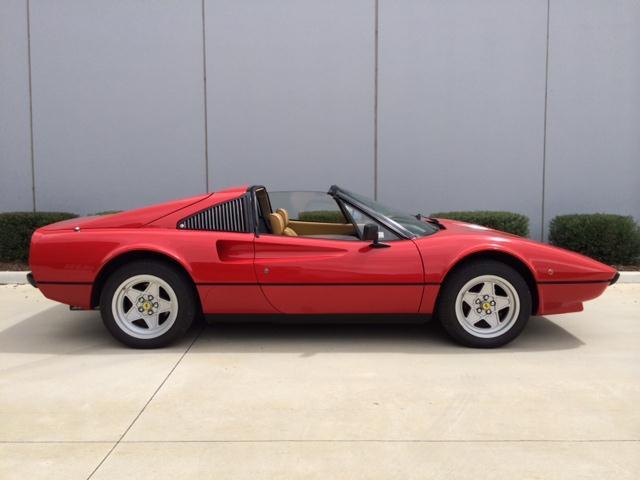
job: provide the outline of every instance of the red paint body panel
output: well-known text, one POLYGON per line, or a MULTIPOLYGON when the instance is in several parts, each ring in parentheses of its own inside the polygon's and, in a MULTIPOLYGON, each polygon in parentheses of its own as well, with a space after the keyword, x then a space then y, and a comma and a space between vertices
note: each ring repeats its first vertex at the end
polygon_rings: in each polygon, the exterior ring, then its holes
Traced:
POLYGON ((484 251, 496 251, 507 254, 517 259, 527 267, 537 282, 551 281, 556 282, 610 281, 616 273, 615 269, 580 254, 512 235, 469 224, 444 219, 440 221, 448 228, 433 235, 416 240, 425 262, 425 281, 430 282, 441 282, 446 274, 454 265, 467 256, 484 251))
POLYGON ((541 288, 546 282, 565 282, 578 286, 582 282, 598 282, 602 292, 617 273, 615 269, 583 255, 516 236, 465 223, 441 219, 446 229, 428 237, 417 239, 416 243, 421 252, 425 271, 425 282, 442 283, 453 267, 467 257, 485 252, 497 252, 508 255, 517 260, 528 269, 536 283, 539 304, 535 314, 556 313, 575 311, 575 303, 582 303, 581 296, 582 289, 570 288, 562 290, 567 294, 566 310, 561 310, 563 304, 558 304, 555 300, 551 300, 552 305, 546 305, 547 300, 541 288))
POLYGON ((55 301, 84 309, 88 309, 92 308, 91 303, 91 298, 92 284, 46 284, 39 287, 45 297, 55 301))
POLYGON ((228 313, 239 314, 254 314, 279 313, 269 303, 262 292, 259 285, 198 285, 197 289, 202 300, 203 311, 209 314, 224 314, 228 313))
POLYGON ((146 251, 164 255, 181 264, 196 283, 257 283, 253 266, 253 234, 219 232, 185 231, 154 228, 130 229, 115 229, 73 232, 35 233, 30 261, 34 276, 38 282, 93 282, 104 265, 121 255, 137 251, 146 251), (231 241, 235 249, 234 255, 226 255, 220 258, 219 251, 224 251, 231 241), (244 248, 243 255, 237 252, 244 248), (218 242, 222 242, 222 246, 218 249, 218 242), (244 241, 244 247, 239 246, 244 241))
POLYGON ((90 309, 93 284, 101 271, 111 261, 131 252, 152 252, 169 258, 181 265, 195 283, 205 313, 433 313, 440 286, 454 267, 469 256, 485 252, 499 252, 520 262, 531 273, 539 300, 538 314, 560 313, 580 310, 583 302, 601 294, 616 273, 614 269, 584 256, 529 240, 480 227, 448 220, 440 220, 447 228, 425 238, 388 242, 389 248, 372 248, 367 242, 279 236, 263 234, 181 230, 176 227, 185 217, 221 202, 242 196, 248 187, 242 186, 223 191, 114 215, 71 220, 38 229, 32 238, 30 262, 34 277, 46 297, 72 305, 90 309))
POLYGON ((419 253, 413 241, 391 242, 389 248, 372 248, 367 241, 333 241, 324 239, 262 235, 255 240, 255 264, 256 276, 269 302, 281 313, 417 313, 421 301, 424 275, 419 253))
POLYGON ((582 302, 593 299, 601 295, 607 287, 609 283, 570 283, 568 284, 543 284, 539 285, 539 294, 541 298, 541 306, 538 312, 539 315, 553 314, 575 312, 584 310, 582 302))
POLYGON ((364 285, 360 284, 335 286, 331 285, 303 285, 275 286, 266 284, 261 287, 269 300, 281 313, 292 314, 333 314, 418 313, 423 287, 419 285, 364 285))
POLYGON ((440 285, 425 285, 423 290, 419 313, 424 314, 430 314, 434 312, 438 294, 440 290, 440 285))
POLYGON ((326 284, 345 283, 379 283, 392 284, 423 283, 424 276, 419 253, 414 243, 410 241, 391 242, 389 248, 371 248, 370 242, 356 241, 336 241, 321 239, 267 235, 262 235, 255 240, 255 256, 256 274, 260 283, 270 284, 277 283, 300 283, 305 284, 322 283, 326 284), (264 274, 264 268, 269 268, 269 275, 264 274))
POLYGON ((78 226, 84 229, 113 228, 138 228, 143 226, 172 212, 178 211, 198 203, 210 197, 212 194, 206 194, 184 199, 171 201, 165 203, 124 212, 100 216, 93 216, 67 220, 59 222, 43 227, 43 230, 70 230, 78 226))

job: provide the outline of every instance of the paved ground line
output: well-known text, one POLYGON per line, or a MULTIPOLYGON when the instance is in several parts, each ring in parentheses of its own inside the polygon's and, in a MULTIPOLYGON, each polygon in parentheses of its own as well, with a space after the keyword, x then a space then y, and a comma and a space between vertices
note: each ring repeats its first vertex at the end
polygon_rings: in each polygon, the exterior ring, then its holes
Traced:
POLYGON ((158 386, 142 408, 120 437, 114 444, 104 457, 89 475, 86 480, 90 480, 93 476, 120 443, 133 426, 156 395, 190 350, 204 330, 205 326, 202 326, 200 330, 174 365, 162 381, 158 386))
POLYGON ((266 439, 260 440, 150 440, 125 440, 119 443, 128 444, 179 443, 287 443, 601 443, 640 442, 640 439, 486 439, 482 440, 466 439, 443 440, 437 439, 274 439, 272 440, 266 439))
MULTIPOLYGON (((173 444, 188 443, 192 444, 219 443, 244 443, 248 444, 253 443, 444 443, 551 443, 640 443, 640 439, 485 439, 481 440, 469 439, 453 439, 449 440, 441 439, 276 439, 236 440, 211 439, 207 440, 119 440, 117 444, 173 444)), ((0 440, 0 445, 23 444, 45 445, 52 444, 103 444, 116 443, 112 440, 53 440, 49 441, 29 440, 0 440)))

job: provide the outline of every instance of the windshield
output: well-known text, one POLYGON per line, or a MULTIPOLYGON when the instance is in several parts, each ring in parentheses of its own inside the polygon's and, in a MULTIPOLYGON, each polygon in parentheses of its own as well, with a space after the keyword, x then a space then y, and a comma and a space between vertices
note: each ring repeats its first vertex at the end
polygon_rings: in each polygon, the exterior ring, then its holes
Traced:
POLYGON ((365 207, 386 217, 401 225, 404 228, 415 235, 421 237, 431 235, 439 230, 437 226, 417 218, 416 216, 393 209, 365 196, 342 189, 340 191, 365 207))
POLYGON ((291 220, 336 223, 345 224, 347 221, 334 198, 325 192, 305 191, 278 191, 274 192, 269 192, 269 197, 274 212, 279 208, 286 210, 291 220))

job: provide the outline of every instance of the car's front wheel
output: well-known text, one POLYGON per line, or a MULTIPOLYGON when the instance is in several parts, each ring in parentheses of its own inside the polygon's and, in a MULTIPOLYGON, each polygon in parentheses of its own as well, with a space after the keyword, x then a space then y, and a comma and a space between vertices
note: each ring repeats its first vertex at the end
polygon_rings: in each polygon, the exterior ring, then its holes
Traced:
POLYGON ((479 348, 489 348, 501 346, 516 338, 523 330, 530 316, 531 310, 531 293, 527 283, 519 272, 504 263, 491 260, 481 260, 463 266, 452 273, 442 288, 437 307, 438 318, 449 335, 459 342, 467 346, 479 348))
POLYGON ((179 338, 186 332, 196 315, 196 303, 193 289, 183 273, 163 262, 139 260, 123 266, 111 274, 105 284, 101 294, 100 307, 104 324, 116 339, 128 346, 136 348, 155 348, 167 345, 179 338))

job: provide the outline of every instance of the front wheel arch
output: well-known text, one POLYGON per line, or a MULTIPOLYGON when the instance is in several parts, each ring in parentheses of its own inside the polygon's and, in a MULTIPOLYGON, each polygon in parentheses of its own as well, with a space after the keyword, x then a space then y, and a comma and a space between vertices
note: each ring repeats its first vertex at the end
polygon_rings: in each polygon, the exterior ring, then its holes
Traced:
MULTIPOLYGON (((533 315, 538 311, 539 303, 539 297, 537 283, 531 270, 526 264, 516 257, 505 252, 494 250, 482 250, 468 255, 457 261, 452 268, 449 269, 442 281, 441 287, 444 285, 454 272, 467 265, 475 262, 479 260, 493 260, 498 261, 514 269, 521 274, 524 279, 527 283, 531 294, 532 306, 531 314, 533 315)), ((440 288, 435 302, 436 310, 442 292, 442 288, 440 288)))
POLYGON ((101 294, 105 284, 110 275, 122 266, 128 263, 139 260, 152 260, 161 262, 169 265, 181 272, 190 283, 198 303, 197 308, 202 311, 201 301, 194 280, 182 264, 174 259, 164 254, 147 250, 134 250, 116 256, 103 265, 95 279, 92 290, 91 299, 91 305, 93 309, 99 306, 101 294))

